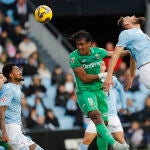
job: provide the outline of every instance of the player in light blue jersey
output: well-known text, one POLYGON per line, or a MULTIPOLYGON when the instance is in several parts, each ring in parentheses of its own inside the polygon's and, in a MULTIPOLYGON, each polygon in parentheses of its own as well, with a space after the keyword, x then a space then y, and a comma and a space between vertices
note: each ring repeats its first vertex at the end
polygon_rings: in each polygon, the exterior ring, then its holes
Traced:
POLYGON ((141 29, 141 25, 144 23, 145 19, 144 17, 138 17, 138 18, 134 16, 129 16, 125 17, 121 17, 118 21, 118 25, 122 31, 119 36, 118 42, 115 48, 115 50, 109 64, 107 77, 104 83, 103 87, 108 91, 112 82, 112 74, 116 63, 119 56, 124 49, 125 48, 126 48, 130 51, 132 58, 131 57, 130 70, 131 74, 126 83, 126 89, 128 90, 131 86, 135 75, 136 65, 139 70, 139 74, 141 82, 145 85, 146 88, 150 89, 150 39, 147 34, 143 33, 143 32, 141 29))
POLYGON ((23 81, 22 73, 20 69, 14 64, 12 63, 7 63, 9 64, 5 64, 2 71, 3 71, 3 75, 6 77, 7 81, 7 83, 3 85, 0 91, 0 125, 2 134, 2 138, 1 136, 3 142, 8 142, 8 143, 12 149, 13 150, 43 150, 41 147, 25 136, 23 134, 21 130, 21 124, 22 126, 21 119, 21 105, 22 93, 20 89, 20 82, 23 81))
MULTIPOLYGON (((108 105, 108 120, 109 118, 108 126, 107 126, 109 130, 117 142, 124 144, 125 142, 123 130, 120 120, 117 114, 118 110, 117 109, 117 99, 116 90, 118 93, 119 99, 121 103, 121 107, 120 111, 123 112, 126 108, 126 106, 124 96, 124 91, 122 86, 119 82, 115 76, 113 76, 114 87, 111 87, 109 92, 108 93, 107 99, 108 105)), ((80 150, 87 150, 88 148, 88 147, 96 136, 97 134, 96 128, 93 122, 90 120, 87 127, 84 135, 83 142, 80 146, 80 150)), ((100 71, 101 73, 105 72, 106 68, 104 61, 102 61, 100 71)), ((104 81, 107 75, 107 73, 106 72, 103 76, 102 74, 101 80, 104 81)), ((103 150, 102 147, 101 150, 103 150)))

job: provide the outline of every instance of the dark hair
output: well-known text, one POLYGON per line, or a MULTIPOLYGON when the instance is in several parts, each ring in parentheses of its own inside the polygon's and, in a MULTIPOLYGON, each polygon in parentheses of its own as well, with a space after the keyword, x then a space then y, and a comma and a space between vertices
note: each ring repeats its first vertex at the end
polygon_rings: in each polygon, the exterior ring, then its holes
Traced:
POLYGON ((5 79, 9 79, 9 76, 14 66, 16 66, 16 64, 14 63, 6 63, 3 67, 2 71, 4 76, 7 78, 5 79))
POLYGON ((117 24, 119 28, 120 31, 125 30, 124 26, 123 25, 123 21, 124 17, 120 17, 117 22, 117 24))
POLYGON ((85 31, 86 30, 81 30, 75 33, 71 36, 71 40, 74 42, 76 42, 76 40, 84 39, 88 42, 93 41, 92 37, 90 33, 85 31))

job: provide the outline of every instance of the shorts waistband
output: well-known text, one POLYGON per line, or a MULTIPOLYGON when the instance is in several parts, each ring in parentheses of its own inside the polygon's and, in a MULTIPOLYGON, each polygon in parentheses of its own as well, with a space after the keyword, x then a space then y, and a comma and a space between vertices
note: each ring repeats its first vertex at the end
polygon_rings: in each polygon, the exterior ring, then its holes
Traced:
POLYGON ((144 64, 139 67, 138 66, 138 70, 144 66, 150 63, 150 62, 148 62, 144 64))

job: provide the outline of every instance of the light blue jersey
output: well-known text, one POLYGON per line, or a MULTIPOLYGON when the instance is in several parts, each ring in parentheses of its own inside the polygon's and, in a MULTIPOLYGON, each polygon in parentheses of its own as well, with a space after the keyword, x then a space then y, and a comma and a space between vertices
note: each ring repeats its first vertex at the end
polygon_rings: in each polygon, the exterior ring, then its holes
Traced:
POLYGON ((117 98, 116 91, 117 91, 119 98, 119 99, 121 103, 121 108, 124 109, 126 108, 126 106, 124 92, 122 85, 120 84, 117 78, 113 76, 114 87, 111 87, 109 92, 109 96, 107 97, 108 107, 108 116, 116 116, 117 114, 117 98))
POLYGON ((0 105, 3 106, 8 106, 8 107, 5 112, 5 122, 6 124, 10 124, 12 123, 21 125, 21 103, 22 93, 20 89, 20 86, 12 83, 7 83, 5 84, 4 84, 1 91, 0 92, 0 105))
POLYGON ((125 30, 121 32, 119 36, 119 40, 116 46, 120 46, 128 49, 130 52, 132 56, 135 60, 136 61, 137 65, 138 68, 143 65, 149 62, 150 62, 150 39, 147 34, 143 33, 144 32, 140 29, 134 28, 126 30, 125 30))

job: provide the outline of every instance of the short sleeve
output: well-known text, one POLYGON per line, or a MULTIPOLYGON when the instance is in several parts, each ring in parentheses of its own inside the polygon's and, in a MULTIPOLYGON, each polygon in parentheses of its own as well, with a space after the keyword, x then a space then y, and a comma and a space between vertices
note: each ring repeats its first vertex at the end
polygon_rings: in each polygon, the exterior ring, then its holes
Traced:
POLYGON ((8 88, 3 91, 2 92, 2 93, 0 97, 0 106, 9 106, 12 100, 13 95, 13 91, 8 88))
POLYGON ((126 30, 124 31, 122 31, 119 36, 118 43, 117 42, 116 46, 127 47, 128 40, 129 38, 126 30))
POLYGON ((78 58, 72 55, 70 55, 69 59, 70 67, 74 69, 74 68, 81 67, 83 65, 79 62, 78 58))
POLYGON ((100 52, 100 57, 101 55, 102 59, 108 56, 108 52, 104 49, 103 48, 99 48, 100 52))

